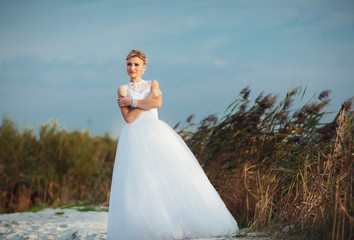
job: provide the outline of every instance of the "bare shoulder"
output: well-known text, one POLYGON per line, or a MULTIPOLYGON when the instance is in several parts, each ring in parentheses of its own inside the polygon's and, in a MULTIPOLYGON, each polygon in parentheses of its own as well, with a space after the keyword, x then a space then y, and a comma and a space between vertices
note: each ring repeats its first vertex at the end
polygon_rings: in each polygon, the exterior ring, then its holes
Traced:
POLYGON ((117 91, 118 97, 121 97, 126 96, 126 86, 125 85, 121 85, 118 89, 117 91))
POLYGON ((157 80, 152 80, 151 83, 151 88, 157 88, 158 89, 159 88, 159 84, 157 80))

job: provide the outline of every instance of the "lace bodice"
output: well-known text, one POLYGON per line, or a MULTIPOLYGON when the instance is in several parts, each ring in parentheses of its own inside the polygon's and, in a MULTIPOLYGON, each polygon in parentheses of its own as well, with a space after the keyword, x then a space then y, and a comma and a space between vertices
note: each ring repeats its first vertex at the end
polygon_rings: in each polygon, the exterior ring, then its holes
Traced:
POLYGON ((151 89, 151 81, 147 81, 143 80, 142 81, 137 83, 131 82, 127 83, 129 84, 124 85, 126 89, 127 95, 129 98, 138 100, 146 98, 149 94, 151 89))
MULTIPOLYGON (((127 97, 138 100, 144 99, 150 94, 151 90, 151 81, 142 80, 142 81, 138 83, 130 82, 128 84, 124 85, 125 89, 126 89, 127 97)), ((139 119, 158 119, 158 113, 156 108, 152 109, 146 110, 140 115, 139 119)))

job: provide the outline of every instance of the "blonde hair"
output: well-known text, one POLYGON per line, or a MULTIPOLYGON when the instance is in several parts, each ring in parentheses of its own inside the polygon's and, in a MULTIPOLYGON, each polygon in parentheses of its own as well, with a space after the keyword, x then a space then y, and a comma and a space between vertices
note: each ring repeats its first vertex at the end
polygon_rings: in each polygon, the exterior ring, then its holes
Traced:
POLYGON ((144 65, 145 63, 146 65, 147 59, 145 55, 142 51, 137 49, 134 49, 130 51, 126 58, 126 60, 127 60, 133 57, 137 57, 144 61, 144 65))

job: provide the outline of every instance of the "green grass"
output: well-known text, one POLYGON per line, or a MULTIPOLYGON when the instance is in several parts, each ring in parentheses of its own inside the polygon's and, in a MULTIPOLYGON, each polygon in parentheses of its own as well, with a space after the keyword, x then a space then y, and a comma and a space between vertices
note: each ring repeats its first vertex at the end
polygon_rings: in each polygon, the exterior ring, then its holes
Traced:
POLYGON ((103 208, 92 206, 91 204, 87 203, 77 203, 75 204, 71 204, 65 205, 59 208, 62 209, 76 209, 77 211, 84 212, 92 211, 101 212, 108 212, 108 208, 103 208))
POLYGON ((99 208, 91 206, 87 206, 89 207, 79 208, 77 208, 77 211, 84 212, 92 211, 101 212, 108 212, 108 209, 104 208, 99 208))
POLYGON ((33 207, 28 211, 31 212, 35 213, 41 211, 47 207, 43 206, 34 206, 36 207, 33 207))
POLYGON ((81 212, 96 211, 98 210, 94 207, 90 206, 82 208, 77 208, 76 210, 81 212))
POLYGON ((65 205, 59 208, 62 209, 72 209, 80 207, 87 207, 91 204, 87 203, 78 203, 74 204, 71 204, 65 205))

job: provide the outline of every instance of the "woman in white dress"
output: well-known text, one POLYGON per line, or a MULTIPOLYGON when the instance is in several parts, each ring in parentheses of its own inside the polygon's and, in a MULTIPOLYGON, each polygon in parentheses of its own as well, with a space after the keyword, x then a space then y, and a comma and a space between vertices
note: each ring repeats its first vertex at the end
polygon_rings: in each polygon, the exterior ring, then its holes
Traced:
POLYGON ((233 235, 238 229, 237 223, 208 179, 195 157, 180 136, 164 122, 158 119, 157 108, 162 106, 162 95, 157 80, 145 81, 141 77, 146 67, 146 56, 139 50, 132 50, 127 57, 127 73, 130 77, 130 82, 118 88, 118 102, 123 118, 127 123, 121 133, 117 149, 110 194, 107 240, 146 240, 202 238, 233 235))

